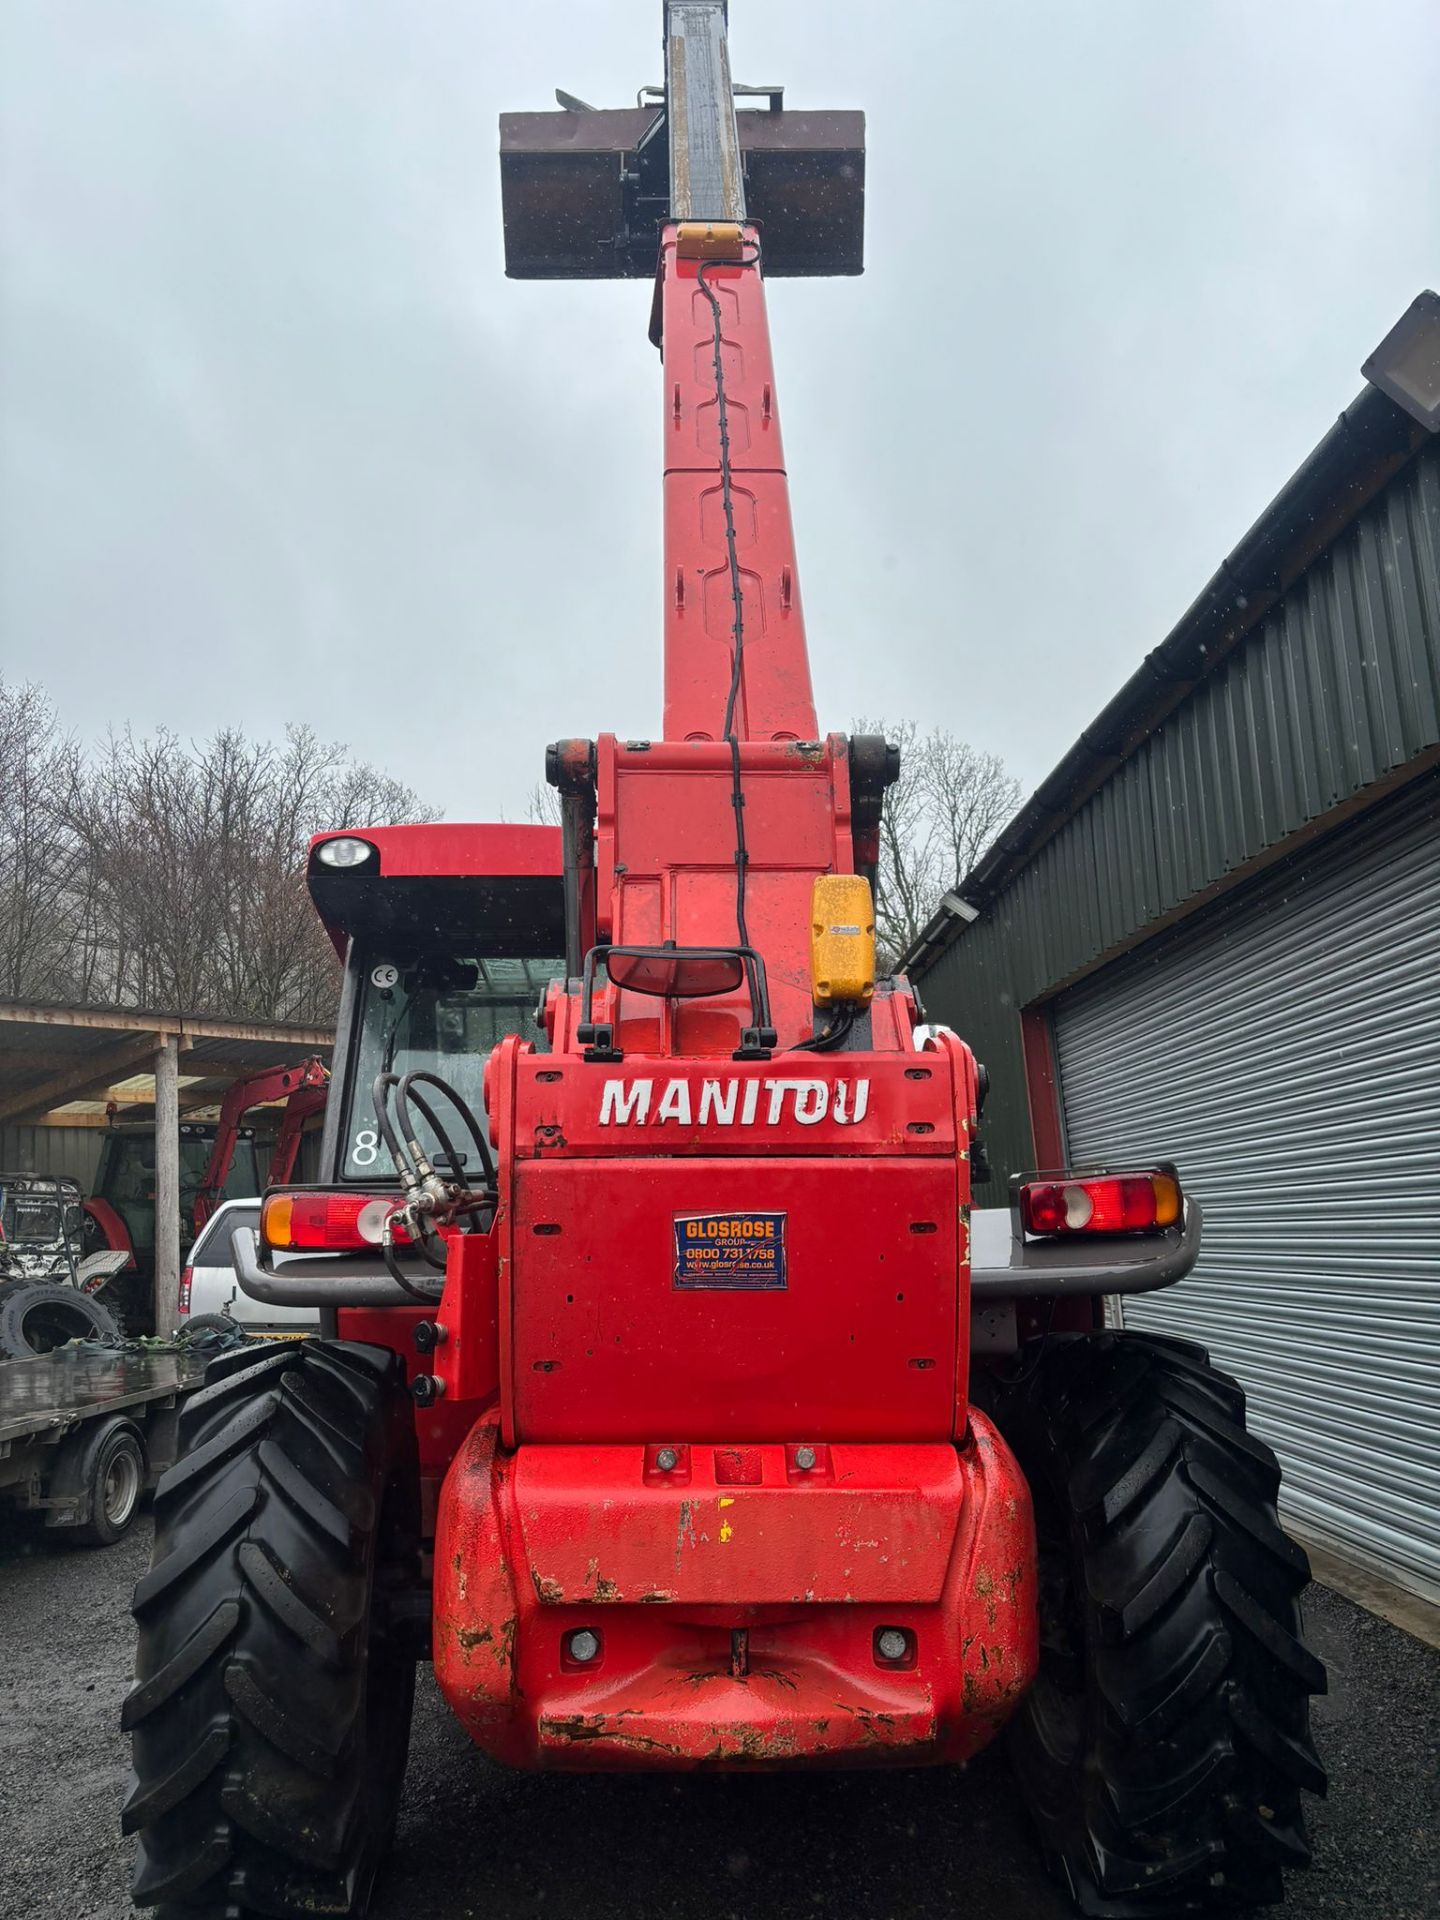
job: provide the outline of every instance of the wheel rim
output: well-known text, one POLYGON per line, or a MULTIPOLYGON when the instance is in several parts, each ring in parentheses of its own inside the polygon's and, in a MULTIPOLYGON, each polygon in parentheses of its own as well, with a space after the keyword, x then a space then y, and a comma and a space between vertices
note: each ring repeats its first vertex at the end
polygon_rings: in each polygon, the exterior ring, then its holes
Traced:
POLYGON ((54 1351, 72 1339, 94 1337, 95 1325, 82 1309, 73 1307, 62 1301, 45 1301, 31 1308, 24 1316, 21 1331, 24 1342, 38 1355, 54 1351))
POLYGON ((138 1463, 131 1448, 123 1446, 116 1450, 106 1469, 102 1491, 102 1506, 106 1521, 113 1527, 121 1527, 129 1520, 139 1496, 140 1480, 138 1463))

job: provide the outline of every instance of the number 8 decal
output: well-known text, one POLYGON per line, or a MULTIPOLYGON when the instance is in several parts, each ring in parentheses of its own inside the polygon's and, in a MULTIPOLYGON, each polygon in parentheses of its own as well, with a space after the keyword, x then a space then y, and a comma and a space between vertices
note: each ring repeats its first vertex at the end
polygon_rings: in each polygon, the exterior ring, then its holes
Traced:
POLYGON ((356 1134, 351 1153, 351 1160, 356 1166, 367 1167, 375 1163, 378 1157, 378 1133, 373 1129, 362 1129, 356 1134))

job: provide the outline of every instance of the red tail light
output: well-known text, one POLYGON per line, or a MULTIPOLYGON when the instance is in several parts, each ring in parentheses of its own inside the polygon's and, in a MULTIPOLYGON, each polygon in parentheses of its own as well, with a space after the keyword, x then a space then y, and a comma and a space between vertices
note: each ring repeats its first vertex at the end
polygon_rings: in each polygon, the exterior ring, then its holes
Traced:
POLYGON ((193 1268, 187 1264, 182 1271, 179 1284, 178 1311, 180 1315, 188 1315, 191 1310, 191 1298, 193 1278, 193 1268))
MULTIPOLYGON (((397 1194, 276 1192, 267 1196, 262 1204, 261 1233, 266 1246, 283 1251, 353 1251, 382 1244, 385 1220, 401 1205, 397 1194)), ((391 1230, 396 1244, 408 1244, 409 1236, 397 1221, 391 1230)))
POLYGON ((1027 1233, 1048 1236, 1093 1232, 1156 1232, 1179 1223, 1183 1200, 1177 1177, 1168 1170, 1159 1169, 1140 1172, 1051 1178, 1023 1183, 1019 1191, 1020 1218, 1027 1233))

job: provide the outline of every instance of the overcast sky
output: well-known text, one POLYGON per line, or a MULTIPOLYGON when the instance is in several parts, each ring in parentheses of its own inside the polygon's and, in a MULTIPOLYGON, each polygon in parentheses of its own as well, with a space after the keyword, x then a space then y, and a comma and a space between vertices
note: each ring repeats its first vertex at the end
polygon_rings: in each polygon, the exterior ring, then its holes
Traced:
MULTIPOLYGON (((263 734, 302 719, 411 783, 453 818, 520 817, 551 737, 659 727, 660 387, 644 284, 518 284, 503 277, 496 114, 551 105, 557 83, 597 104, 621 105, 661 73, 655 0, 0 0, 0 665, 47 684, 69 722, 91 736, 113 722, 201 735, 226 722, 263 734)), ((770 308, 821 724, 844 726, 856 713, 935 720, 1002 754, 1029 788, 1154 645, 1360 386, 1358 366, 1420 287, 1440 282, 1440 29, 1433 0, 989 0, 733 0, 730 35, 737 78, 786 84, 793 105, 864 108, 869 120, 865 278, 774 284, 770 308)))

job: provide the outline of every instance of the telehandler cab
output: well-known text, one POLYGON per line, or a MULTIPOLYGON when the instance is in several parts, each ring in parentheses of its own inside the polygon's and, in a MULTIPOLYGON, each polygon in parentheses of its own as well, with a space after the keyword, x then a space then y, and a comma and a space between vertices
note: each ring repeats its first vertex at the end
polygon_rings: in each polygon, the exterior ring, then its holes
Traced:
POLYGON ((892 752, 882 740, 819 734, 812 699, 761 274, 859 272, 864 156, 861 117, 736 107, 722 0, 664 5, 665 85, 633 110, 504 116, 501 166, 510 272, 546 276, 656 273, 652 334, 663 355, 665 676, 662 736, 560 740, 546 769, 562 800, 563 861, 544 829, 409 827, 322 835, 312 853, 312 889, 349 961, 325 1131, 326 1185, 269 1192, 259 1236, 235 1235, 241 1283, 260 1300, 321 1307, 326 1338, 221 1359, 181 1415, 181 1455, 157 1493, 154 1563, 137 1587, 138 1677, 125 1709, 137 1776, 123 1819, 140 1840, 135 1899, 170 1916, 362 1915, 397 1818, 417 1657, 477 1743, 511 1766, 551 1769, 795 1768, 962 1763, 1003 1730, 1044 1850, 1086 1915, 1149 1917, 1241 1909, 1280 1898, 1282 1867, 1306 1860, 1301 1790, 1323 1791, 1307 1710, 1325 1675, 1299 1637, 1306 1560, 1277 1524, 1275 1457, 1245 1430, 1243 1393, 1192 1344, 1106 1329, 1102 1299, 1182 1279, 1197 1257, 1201 1216, 1165 1162, 1028 1175, 1001 1209, 971 1211, 984 1076, 961 1038, 925 1023, 904 978, 875 978, 871 883, 892 752))

